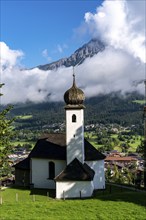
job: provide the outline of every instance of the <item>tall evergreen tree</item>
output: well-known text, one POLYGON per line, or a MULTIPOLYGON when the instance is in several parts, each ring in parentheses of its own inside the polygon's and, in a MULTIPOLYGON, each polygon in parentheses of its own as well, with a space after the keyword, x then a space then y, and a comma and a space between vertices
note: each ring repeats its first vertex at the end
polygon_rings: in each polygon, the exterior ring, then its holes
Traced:
MULTIPOLYGON (((11 148, 10 141, 13 134, 12 130, 11 125, 13 121, 13 118, 12 120, 7 118, 7 116, 12 107, 13 106, 8 106, 8 107, 1 111, 0 114, 0 180, 2 180, 4 176, 7 176, 10 172, 10 167, 8 154, 9 155, 11 151, 11 148)), ((0 84, 0 89, 1 87, 5 84, 0 84)), ((1 92, 0 95, 1 96, 2 96, 1 92)))
MULTIPOLYGON (((144 114, 143 112, 144 120, 144 146, 143 144, 144 148, 143 150, 144 164, 144 186, 146 189, 146 105, 145 103, 144 110, 144 114)), ((145 90, 146 88, 146 80, 145 82, 145 90)), ((145 98, 146 100, 146 97, 145 98)))
POLYGON ((146 189, 146 139, 144 142, 144 186, 146 189))

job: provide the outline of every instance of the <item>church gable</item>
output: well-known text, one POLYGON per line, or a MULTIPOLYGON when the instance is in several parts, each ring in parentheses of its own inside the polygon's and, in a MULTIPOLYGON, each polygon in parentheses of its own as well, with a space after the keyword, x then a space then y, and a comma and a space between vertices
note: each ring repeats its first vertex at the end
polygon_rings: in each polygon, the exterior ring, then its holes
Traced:
POLYGON ((71 163, 67 165, 65 169, 55 178, 55 181, 89 181, 93 180, 95 172, 86 164, 85 163, 83 164, 77 159, 75 158, 71 163))

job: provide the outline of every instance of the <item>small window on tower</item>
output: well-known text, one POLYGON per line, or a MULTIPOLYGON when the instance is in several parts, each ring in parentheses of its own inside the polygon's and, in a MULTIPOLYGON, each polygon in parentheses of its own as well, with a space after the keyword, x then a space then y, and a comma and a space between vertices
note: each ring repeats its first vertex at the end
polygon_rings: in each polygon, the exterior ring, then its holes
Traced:
POLYGON ((76 122, 76 115, 74 113, 72 116, 72 122, 76 122))

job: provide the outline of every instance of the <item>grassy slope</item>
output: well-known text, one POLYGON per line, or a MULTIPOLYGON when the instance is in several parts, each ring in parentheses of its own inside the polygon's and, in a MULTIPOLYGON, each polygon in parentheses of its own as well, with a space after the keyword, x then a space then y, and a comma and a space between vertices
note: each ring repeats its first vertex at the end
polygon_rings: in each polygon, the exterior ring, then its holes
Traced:
POLYGON ((132 102, 140 104, 141 105, 145 104, 145 100, 135 100, 132 102))
POLYGON ((146 197, 146 193, 134 192, 128 191, 124 189, 123 193, 120 189, 116 190, 113 190, 112 194, 109 194, 109 191, 104 192, 97 192, 96 198, 92 199, 76 200, 57 200, 50 198, 48 200, 47 196, 39 195, 35 197, 36 201, 33 201, 33 198, 29 190, 25 190, 11 189, 12 188, 4 190, 6 191, 1 192, 3 199, 3 203, 0 208, 0 220, 15 220, 19 219, 36 220, 36 219, 43 220, 66 220, 70 219, 75 220, 85 219, 108 220, 110 219, 115 220, 138 220, 136 219, 145 220, 146 218, 146 211, 145 207, 146 203, 145 199, 146 197), (18 202, 15 201, 16 193, 18 193, 18 202))
MULTIPOLYGON (((134 135, 132 136, 136 138, 135 139, 133 142, 129 142, 130 148, 129 146, 128 151, 135 152, 138 146, 140 145, 141 141, 141 137, 140 135, 134 136, 134 135)), ((88 133, 89 132, 85 132, 85 137, 86 139, 89 135, 90 140, 89 138, 89 141, 94 147, 98 149, 98 148, 102 146, 102 145, 97 144, 95 140, 96 140, 97 136, 92 132, 88 133)), ((116 139, 118 138, 118 135, 117 134, 113 134, 109 137, 116 139)), ((120 151, 121 151, 121 150, 120 146, 114 146, 114 149, 120 151)), ((120 145, 125 142, 119 141, 119 145, 120 145)))
POLYGON ((12 145, 15 146, 20 145, 23 146, 21 145, 29 144, 34 145, 36 143, 33 141, 25 141, 19 140, 21 141, 12 141, 12 145))
POLYGON ((23 120, 29 119, 33 117, 32 115, 20 115, 16 117, 23 120))

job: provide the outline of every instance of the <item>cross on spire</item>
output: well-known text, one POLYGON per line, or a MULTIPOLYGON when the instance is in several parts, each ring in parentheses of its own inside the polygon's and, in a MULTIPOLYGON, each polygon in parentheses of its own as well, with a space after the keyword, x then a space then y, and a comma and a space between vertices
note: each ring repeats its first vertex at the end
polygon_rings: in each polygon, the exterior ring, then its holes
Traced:
POLYGON ((75 85, 75 77, 74 66, 73 67, 73 85, 75 85))

